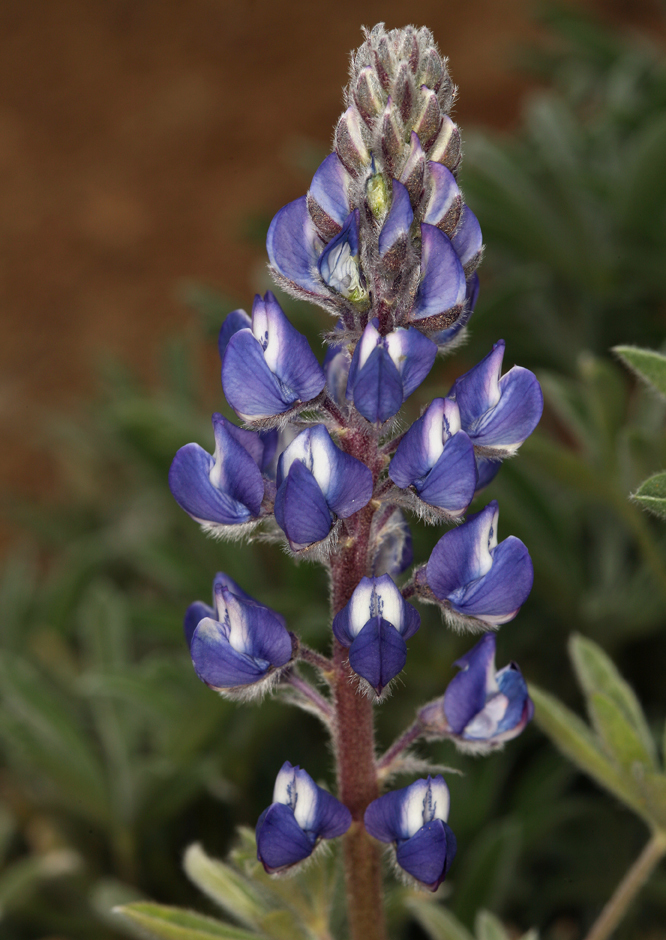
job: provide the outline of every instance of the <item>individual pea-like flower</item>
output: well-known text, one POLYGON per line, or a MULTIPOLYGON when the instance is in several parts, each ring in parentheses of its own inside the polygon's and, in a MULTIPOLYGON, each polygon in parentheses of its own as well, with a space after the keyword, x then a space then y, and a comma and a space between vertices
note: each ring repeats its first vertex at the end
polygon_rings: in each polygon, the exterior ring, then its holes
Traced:
POLYGON ((444 329, 429 333, 429 338, 440 347, 450 349, 461 342, 465 335, 464 329, 467 325, 474 311, 479 296, 479 278, 476 272, 466 281, 466 297, 462 313, 452 325, 444 329))
POLYGON ((316 785, 306 771, 286 761, 277 776, 271 805, 261 814, 256 827, 257 857, 268 873, 280 872, 309 857, 322 839, 331 839, 344 835, 351 824, 352 818, 349 809, 324 789, 316 785))
POLYGON ((213 583, 213 608, 199 601, 191 604, 185 615, 184 630, 197 676, 211 688, 231 698, 246 698, 263 694, 292 658, 292 640, 281 615, 261 604, 245 592, 227 575, 218 572, 213 583))
POLYGON ((533 580, 533 566, 526 546, 516 537, 510 536, 498 544, 497 533, 499 510, 497 501, 493 501, 480 512, 469 517, 465 523, 445 533, 435 546, 425 569, 421 569, 417 579, 422 586, 425 575, 426 588, 439 602, 454 624, 469 629, 498 626, 513 619, 531 591, 533 580))
POLYGON ((389 477, 401 488, 412 487, 421 500, 455 518, 463 514, 472 500, 477 482, 477 473, 473 446, 467 434, 461 430, 459 410, 456 403, 446 399, 438 398, 431 403, 420 418, 412 424, 401 440, 392 459, 389 469, 389 477))
POLYGON ((450 737, 464 750, 481 752, 496 748, 519 735, 533 716, 534 707, 528 693, 527 685, 517 665, 512 663, 497 672, 495 666, 496 636, 489 632, 472 649, 455 663, 461 670, 450 682, 443 696, 420 710, 419 718, 425 727, 425 734, 431 737, 450 737))
POLYGON ((397 180, 392 180, 392 204, 379 235, 378 244, 379 257, 385 258, 390 252, 397 260, 404 255, 404 249, 407 244, 414 215, 407 189, 397 180))
POLYGON ((378 695, 404 669, 407 653, 405 641, 415 634, 420 625, 420 616, 414 607, 405 601, 391 577, 386 574, 379 577, 363 577, 355 589, 349 602, 334 618, 332 629, 337 640, 344 646, 349 648, 349 662, 354 672, 366 681, 378 695))
POLYGON ((331 289, 354 303, 364 302, 368 296, 359 262, 359 210, 355 209, 348 216, 340 231, 325 247, 318 259, 318 270, 323 281, 331 289))
POLYGON ((230 337, 221 330, 220 349, 226 341, 222 362, 222 385, 227 400, 241 418, 249 422, 263 422, 276 416, 291 414, 302 405, 317 397, 325 385, 325 376, 305 337, 290 324, 273 294, 269 290, 264 297, 256 296, 253 306, 251 325, 242 326, 241 311, 234 311, 230 337))
POLYGON ((505 347, 504 340, 499 340, 485 358, 456 381, 447 396, 457 402, 459 408, 462 426, 476 447, 483 455, 493 457, 504 457, 512 455, 538 425, 543 409, 543 395, 538 380, 532 372, 522 367, 515 366, 502 376, 501 370, 505 347))
POLYGON ((346 394, 347 399, 353 402, 356 408, 369 422, 380 424, 396 414, 406 399, 423 381, 432 367, 437 354, 437 346, 416 329, 398 328, 385 335, 379 334, 378 321, 375 317, 366 327, 355 348, 349 370, 346 394))
POLYGON ((372 473, 365 464, 344 452, 334 444, 326 427, 320 424, 303 430, 285 449, 279 458, 277 472, 277 491, 275 501, 275 518, 287 536, 293 550, 298 551, 327 537, 337 518, 347 518, 365 506, 371 498, 373 486, 372 473))
POLYGON ((421 248, 420 283, 408 318, 410 323, 424 330, 438 332, 451 327, 457 322, 463 313, 467 292, 467 286, 463 266, 450 239, 435 226, 421 223, 421 248))
POLYGON ((447 824, 450 802, 449 790, 442 776, 438 775, 416 781, 407 787, 389 792, 370 803, 364 815, 365 828, 372 836, 380 841, 394 844, 396 862, 406 873, 425 887, 434 892, 444 880, 456 853, 457 848, 455 835, 447 824))
POLYGON ((190 443, 179 449, 169 470, 169 485, 176 502, 205 529, 221 536, 243 533, 247 524, 256 522, 260 514, 265 487, 263 473, 267 472, 274 458, 277 441, 277 432, 273 431, 259 433, 239 428, 216 412, 212 418, 215 441, 215 452, 212 456, 196 443, 190 443))

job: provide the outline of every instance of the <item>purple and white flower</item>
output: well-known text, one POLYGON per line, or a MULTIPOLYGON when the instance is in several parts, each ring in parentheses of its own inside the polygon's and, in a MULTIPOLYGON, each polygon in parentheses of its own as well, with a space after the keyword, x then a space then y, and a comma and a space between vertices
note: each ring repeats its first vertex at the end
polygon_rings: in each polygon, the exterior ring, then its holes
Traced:
POLYGON ((462 621, 467 629, 475 629, 474 620, 489 627, 496 627, 513 619, 531 591, 533 580, 533 566, 526 546, 516 537, 510 536, 498 544, 497 535, 499 508, 496 501, 492 501, 480 512, 471 516, 465 523, 445 533, 435 546, 425 569, 425 577, 428 587, 457 626, 462 621))
POLYGON ((212 456, 196 443, 190 443, 179 449, 169 470, 169 486, 174 497, 180 506, 207 530, 221 536, 238 534, 238 527, 256 521, 260 515, 265 486, 262 472, 267 472, 274 457, 277 441, 277 432, 258 433, 237 427, 217 412, 212 418, 215 440, 215 452, 212 456))
POLYGON ((365 464, 342 451, 334 444, 326 427, 320 424, 304 430, 288 445, 279 458, 277 473, 277 491, 274 510, 276 520, 287 536, 292 548, 297 551, 326 538, 331 530, 337 517, 345 519, 364 507, 370 500, 373 488, 372 473, 365 464))
POLYGON ((431 891, 435 891, 444 880, 456 853, 457 846, 455 836, 447 823, 450 803, 449 791, 442 775, 417 780, 407 787, 389 792, 370 803, 364 815, 365 828, 372 836, 380 841, 394 844, 396 862, 407 874, 431 891))
POLYGON ((292 641, 282 616, 258 602, 244 591, 227 575, 218 572, 213 583, 213 608, 201 602, 192 603, 185 614, 184 629, 196 674, 207 685, 228 697, 249 697, 262 694, 292 658, 292 641))
POLYGON ((423 381, 432 367, 437 354, 437 346, 416 329, 398 328, 383 336, 378 332, 378 321, 375 317, 366 327, 356 346, 349 371, 346 396, 369 422, 380 424, 396 414, 406 399, 423 381))
POLYGON ((418 716, 425 727, 425 735, 451 738, 464 749, 479 752, 497 747, 518 736, 533 716, 534 707, 528 693, 527 685, 517 665, 512 663, 497 672, 495 667, 496 635, 489 632, 472 649, 455 663, 461 670, 448 685, 444 696, 421 709, 418 716))
POLYGON ((341 836, 349 829, 352 819, 349 809, 324 789, 316 785, 307 772, 287 761, 283 765, 277 776, 271 805, 261 814, 256 827, 257 857, 268 873, 283 871, 310 856, 322 839, 331 839, 341 836))
POLYGON ((477 480, 476 465, 473 446, 468 436, 461 428, 459 411, 456 403, 447 399, 438 398, 431 403, 420 418, 412 424, 398 445, 389 468, 389 476, 398 487, 405 489, 412 486, 422 501, 445 512, 454 519, 463 514, 473 498, 477 480))
MULTIPOLYGON (((261 421, 291 412, 318 396, 325 384, 325 376, 305 337, 290 324, 273 294, 269 290, 264 297, 256 296, 253 306, 251 326, 238 329, 228 338, 222 362, 222 385, 227 400, 241 418, 249 422, 261 421)), ((240 325, 240 318, 236 317, 234 325, 240 325)))
POLYGON ((349 662, 353 670, 371 686, 378 695, 404 669, 407 653, 405 641, 415 634, 420 625, 420 616, 414 607, 405 601, 391 577, 386 574, 379 577, 363 577, 355 589, 349 602, 334 618, 332 629, 337 640, 349 650, 349 662))
POLYGON ((483 455, 493 457, 504 457, 512 455, 538 425, 543 409, 543 395, 538 381, 532 372, 516 365, 502 376, 501 370, 505 347, 504 341, 500 339, 486 357, 473 368, 456 380, 448 395, 459 407, 462 426, 476 447, 483 455))
POLYGON ((428 331, 439 332, 454 325, 463 313, 467 290, 465 274, 460 260, 451 240, 435 226, 427 224, 421 224, 422 237, 420 283, 409 316, 410 323, 428 331))

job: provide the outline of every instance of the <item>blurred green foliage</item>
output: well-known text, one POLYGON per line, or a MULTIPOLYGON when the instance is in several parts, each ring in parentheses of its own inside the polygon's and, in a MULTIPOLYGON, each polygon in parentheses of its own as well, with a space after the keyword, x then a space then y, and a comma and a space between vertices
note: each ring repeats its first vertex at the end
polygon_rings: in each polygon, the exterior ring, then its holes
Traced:
MULTIPOLYGON (((269 800, 276 770, 286 758, 330 783, 330 757, 317 721, 274 700, 241 708, 220 700, 195 678, 181 635, 182 614, 192 599, 208 600, 213 573, 221 568, 287 618, 290 628, 324 651, 328 642, 327 583, 320 568, 293 564, 274 547, 258 544, 228 547, 206 539, 172 501, 166 485, 167 468, 177 448, 192 439, 211 447, 209 414, 224 407, 216 377, 214 333, 233 304, 196 285, 186 295, 196 313, 191 331, 166 348, 160 386, 149 390, 118 366, 107 368, 99 399, 78 417, 48 421, 53 462, 67 487, 57 506, 7 505, 31 535, 8 559, 0 587, 0 895, 2 940, 109 940, 132 933, 131 921, 110 913, 112 906, 133 901, 189 906, 214 916, 180 870, 183 849, 198 840, 218 859, 227 853, 236 824, 252 825, 269 800)), ((666 713, 663 665, 666 655, 666 539, 662 527, 626 497, 666 464, 663 402, 638 385, 606 352, 620 342, 659 348, 663 341, 666 292, 666 64, 649 42, 618 35, 570 11, 550 11, 550 42, 536 57, 545 88, 528 103, 520 129, 508 136, 467 132, 462 186, 482 225, 487 246, 479 301, 468 346, 435 370, 410 405, 410 415, 484 355, 501 335, 507 342, 507 359, 538 371, 547 401, 542 427, 479 500, 499 499, 501 537, 514 533, 527 543, 535 563, 535 590, 516 621, 502 628, 498 640, 498 666, 514 657, 530 679, 577 710, 581 702, 567 668, 566 641, 573 630, 592 638, 616 658, 641 700, 651 729, 666 713)), ((443 894, 449 912, 436 904, 407 918, 402 888, 391 901, 395 937, 503 937, 497 916, 519 936, 536 924, 543 940, 580 937, 646 840, 645 825, 573 769, 533 727, 504 751, 482 760, 460 757, 444 744, 423 747, 423 753, 465 771, 449 777, 459 854, 443 894)), ((432 607, 423 609, 423 627, 412 641, 403 686, 378 713, 380 743, 385 746, 411 720, 415 706, 439 694, 452 675, 451 663, 471 642, 444 629, 432 607)), ((666 919, 666 875, 657 873, 617 938, 648 938, 666 919)), ((315 309, 285 300, 285 310, 316 347, 326 320, 315 309)), ((415 558, 424 560, 440 532, 415 529, 415 558)))

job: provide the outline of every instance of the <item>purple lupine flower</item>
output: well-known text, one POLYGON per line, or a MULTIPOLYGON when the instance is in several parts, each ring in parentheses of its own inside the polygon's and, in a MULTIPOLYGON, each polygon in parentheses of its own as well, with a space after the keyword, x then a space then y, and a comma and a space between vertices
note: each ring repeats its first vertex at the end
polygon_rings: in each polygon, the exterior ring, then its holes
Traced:
POLYGON ((519 735, 533 716, 534 707, 528 693, 527 685, 517 665, 512 663, 497 672, 495 666, 496 636, 489 632, 472 649, 455 663, 461 670, 449 684, 443 697, 422 708, 418 715, 426 728, 426 735, 451 737, 465 749, 481 751, 497 747, 519 735))
POLYGON ((543 410, 543 395, 538 381, 532 372, 516 365, 502 376, 501 370, 505 347, 504 341, 500 340, 493 347, 490 353, 473 368, 456 380, 449 393, 448 397, 456 401, 459 407, 462 426, 474 444, 486 456, 502 457, 512 455, 537 426, 543 410))
POLYGON ((479 492, 491 483, 501 468, 502 461, 498 459, 494 459, 480 456, 476 454, 477 481, 475 490, 475 494, 479 492))
POLYGON ((343 835, 349 829, 352 819, 349 809, 324 789, 316 785, 307 772, 287 761, 283 765, 277 776, 271 805, 261 814, 256 827, 257 857, 268 873, 282 871, 310 856, 321 839, 332 839, 343 835))
POLYGON ((450 239, 441 231, 433 225, 421 224, 422 241, 421 256, 421 278, 418 290, 409 315, 409 322, 423 329, 438 331, 451 327, 458 319, 463 312, 467 288, 463 267, 450 239))
POLYGON ((325 243, 316 228, 308 209, 306 195, 282 207, 272 220, 268 230, 266 246, 272 271, 276 280, 292 291, 317 302, 328 293, 319 275, 317 261, 325 243))
POLYGON ((387 574, 374 578, 363 577, 355 589, 349 602, 335 617, 332 625, 333 633, 340 643, 349 649, 349 662, 353 670, 371 686, 378 695, 404 667, 407 653, 405 641, 415 634, 420 625, 420 616, 414 607, 405 601, 391 577, 387 574))
POLYGON ((339 449, 333 442, 327 429, 321 424, 305 429, 288 445, 279 458, 277 474, 277 492, 275 502, 275 517, 294 550, 300 550, 327 537, 337 517, 345 519, 365 506, 370 500, 373 488, 372 473, 366 465, 339 449))
POLYGON ((236 333, 243 329, 252 329, 252 319, 243 309, 238 309, 229 313, 225 318, 220 329, 218 337, 218 351, 221 362, 222 360, 230 339, 236 333))
MULTIPOLYGON (((452 173, 444 165, 430 161, 428 165, 431 187, 430 193, 423 218, 423 222, 437 227, 450 236, 455 230, 461 215, 462 207, 462 197, 458 186, 452 173)), ((454 239, 453 246, 457 247, 454 239)))
POLYGON ((396 508, 377 528, 374 538, 375 552, 372 563, 372 576, 377 578, 385 574, 395 578, 405 571, 413 563, 413 542, 410 528, 401 509, 396 508))
POLYGON ((260 515, 265 486, 262 473, 267 471, 274 457, 277 440, 276 433, 258 433, 237 427, 217 412, 212 418, 215 440, 215 452, 212 456, 196 443, 190 443, 179 449, 169 470, 169 485, 176 502, 205 529, 219 535, 232 534, 238 531, 234 527, 255 521, 260 515))
POLYGON ((435 891, 444 880, 456 853, 456 838, 447 823, 450 803, 449 791, 442 775, 417 780, 407 787, 389 792, 370 803, 364 815, 365 826, 370 835, 382 842, 394 844, 397 864, 409 875, 429 890, 435 891))
POLYGON ((454 518, 463 514, 472 500, 476 486, 477 476, 473 445, 465 432, 461 430, 459 413, 456 403, 447 399, 438 398, 431 403, 420 418, 412 424, 400 442, 392 459, 389 469, 389 476, 400 488, 412 487, 422 501, 442 510, 454 518))
POLYGON ((325 159, 314 174, 306 199, 307 208, 314 223, 323 238, 327 240, 339 233, 350 212, 349 191, 352 182, 349 174, 341 162, 336 153, 331 153, 325 159))
POLYGON ((357 304, 368 297, 359 261, 359 209, 350 212, 339 233, 332 238, 320 255, 317 264, 321 278, 330 289, 357 304))
POLYGON ((459 223, 452 237, 452 244, 462 264, 466 277, 470 277, 480 261, 483 247, 481 228, 477 218, 467 205, 463 205, 459 223))
POLYGON ((263 420, 294 411, 297 407, 317 397, 324 387, 325 376, 305 337, 289 323, 274 295, 269 290, 263 298, 257 295, 253 305, 251 328, 239 328, 228 340, 222 362, 222 383, 225 396, 238 415, 248 422, 263 420))
POLYGON ((349 372, 346 394, 347 399, 354 402, 355 407, 369 422, 380 424, 395 415, 409 395, 420 385, 432 367, 437 354, 437 346, 416 329, 397 328, 383 337, 378 330, 378 321, 375 317, 366 327, 355 348, 349 372))
POLYGON ((425 569, 425 577, 428 587, 456 623, 459 617, 470 618, 491 626, 498 626, 513 619, 529 594, 533 583, 533 567, 527 548, 518 538, 511 536, 497 544, 497 529, 499 510, 497 502, 493 501, 480 512, 469 517, 464 524, 445 533, 435 546, 425 569))
POLYGON ((454 324, 444 329, 429 334, 430 339, 440 347, 451 346, 454 340, 460 341, 464 335, 463 330, 468 323, 474 311, 478 299, 479 291, 479 278, 476 272, 466 281, 466 297, 464 307, 461 314, 454 324))
POLYGON ((247 697, 263 694, 267 686, 292 659, 292 641, 282 616, 258 602, 245 592, 227 575, 218 572, 213 583, 214 608, 198 601, 191 605, 185 614, 184 630, 197 676, 210 687, 229 697, 247 697))
POLYGON ((401 242, 406 244, 414 216, 408 191, 402 183, 394 179, 392 183, 392 201, 390 210, 383 225, 379 236, 378 247, 380 257, 384 257, 391 249, 395 250, 401 242))

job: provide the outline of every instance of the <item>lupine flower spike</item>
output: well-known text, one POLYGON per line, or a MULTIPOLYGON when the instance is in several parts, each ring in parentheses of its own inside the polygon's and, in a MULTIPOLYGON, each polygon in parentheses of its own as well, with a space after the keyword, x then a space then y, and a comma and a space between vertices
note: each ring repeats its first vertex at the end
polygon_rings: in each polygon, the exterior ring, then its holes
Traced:
POLYGON ((533 373, 515 366, 502 376, 503 340, 447 390, 439 387, 411 426, 400 428, 402 406, 433 371, 438 350, 450 350, 463 339, 479 296, 478 266, 484 249, 480 223, 459 188, 460 132, 449 114, 456 90, 428 29, 387 30, 380 23, 353 55, 344 111, 336 125, 333 150, 315 172, 307 192, 278 211, 268 228, 267 247, 271 273, 280 288, 330 313, 322 356, 293 328, 272 292, 255 298, 251 315, 235 309, 223 323, 218 338, 223 393, 245 428, 214 414, 215 454, 188 443, 174 457, 168 481, 177 503, 209 533, 277 541, 293 557, 319 561, 327 570, 331 593, 331 658, 304 646, 288 629, 282 616, 255 600, 223 573, 215 578, 213 608, 197 601, 185 613, 185 633, 197 676, 212 688, 234 699, 288 691, 290 701, 320 715, 333 735, 339 800, 314 783, 305 771, 286 762, 277 776, 273 801, 256 824, 257 854, 267 873, 281 873, 311 856, 321 840, 344 835, 350 940, 385 940, 378 841, 393 845, 397 867, 407 877, 434 892, 444 879, 456 853, 456 839, 448 825, 449 793, 442 776, 427 776, 400 790, 381 794, 381 785, 397 770, 411 766, 403 751, 419 736, 447 738, 466 749, 489 751, 519 734, 532 714, 526 684, 515 664, 495 671, 493 631, 514 618, 530 593, 534 570, 526 547, 513 535, 498 543, 496 501, 466 516, 475 498, 536 427, 544 402, 533 373), (420 627, 420 616, 409 600, 436 603, 454 629, 486 634, 457 664, 460 671, 439 699, 422 708, 412 725, 380 759, 375 756, 373 708, 404 668, 405 682, 421 681, 409 668, 407 644, 420 627), (437 525, 452 525, 400 589, 396 582, 413 563, 412 535, 405 512, 437 525), (311 686, 299 671, 299 659, 318 670, 328 692, 311 686))
POLYGON ((527 686, 517 665, 512 663, 497 672, 495 666, 496 636, 487 633, 467 654, 454 663, 461 670, 449 684, 443 697, 422 708, 418 715, 425 728, 425 734, 430 737, 449 737, 462 749, 476 753, 484 753, 501 746, 521 733, 533 716, 533 704, 528 694, 527 686))

